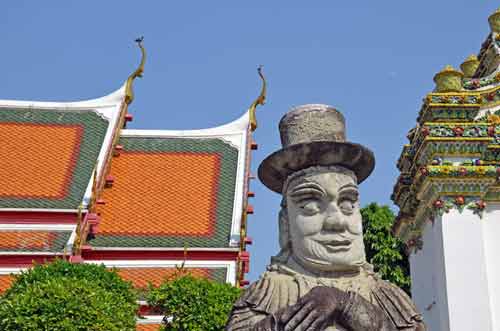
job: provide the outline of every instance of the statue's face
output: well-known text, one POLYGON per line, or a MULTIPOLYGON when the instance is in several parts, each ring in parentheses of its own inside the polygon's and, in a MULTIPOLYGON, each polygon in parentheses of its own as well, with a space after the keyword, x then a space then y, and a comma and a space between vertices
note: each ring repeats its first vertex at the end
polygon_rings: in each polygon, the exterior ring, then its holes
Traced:
POLYGON ((339 271, 355 269, 365 262, 361 215, 359 209, 357 184, 353 178, 347 174, 331 171, 306 174, 292 180, 289 184, 286 193, 286 197, 292 255, 298 262, 311 271, 339 271))

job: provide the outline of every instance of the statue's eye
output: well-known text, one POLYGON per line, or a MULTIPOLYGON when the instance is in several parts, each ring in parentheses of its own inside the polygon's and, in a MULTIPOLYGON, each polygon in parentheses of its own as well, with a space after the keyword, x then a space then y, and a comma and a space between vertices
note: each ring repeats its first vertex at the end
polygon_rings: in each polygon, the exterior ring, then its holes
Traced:
POLYGON ((314 215, 320 212, 321 211, 320 204, 318 201, 310 200, 306 200, 308 201, 304 201, 300 206, 302 213, 309 216, 314 215))
POLYGON ((339 207, 342 212, 347 215, 349 215, 353 214, 355 208, 356 202, 355 200, 347 198, 343 198, 339 203, 339 207))

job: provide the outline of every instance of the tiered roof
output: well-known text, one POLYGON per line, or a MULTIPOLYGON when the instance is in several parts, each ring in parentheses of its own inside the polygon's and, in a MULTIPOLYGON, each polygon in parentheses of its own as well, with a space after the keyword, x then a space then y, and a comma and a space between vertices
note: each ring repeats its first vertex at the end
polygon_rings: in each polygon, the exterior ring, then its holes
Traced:
MULTIPOLYGON (((197 261, 193 267, 200 268, 207 261, 219 263, 214 271, 211 265, 207 277, 217 271, 220 279, 226 280, 234 284, 240 279, 244 268, 238 266, 239 255, 245 245, 242 241, 242 225, 246 211, 246 190, 248 185, 249 125, 249 114, 245 115, 233 122, 213 129, 177 131, 159 130, 122 130, 101 192, 97 197, 94 211, 88 215, 96 219, 89 229, 86 242, 82 247, 82 257, 86 260, 99 260, 108 265, 123 268, 132 260, 164 260, 164 268, 174 268, 185 260, 197 261), (165 260, 178 262, 168 264, 165 260)), ((151 266, 147 262, 135 267, 143 268, 139 273, 145 282, 151 266)))
MULTIPOLYGON (((116 268, 120 276, 142 289, 150 282, 155 285, 177 273, 180 266, 195 276, 238 285, 245 284, 244 273, 248 271, 249 256, 244 247, 251 241, 246 236, 246 216, 253 211, 247 204, 249 177, 250 150, 255 148, 250 133, 256 128, 255 109, 265 99, 265 82, 259 69, 264 86, 260 96, 243 116, 231 123, 214 128, 199 130, 127 130, 124 125, 133 118, 128 112, 128 106, 133 100, 132 81, 142 75, 145 51, 138 40, 144 56, 139 67, 119 90, 105 97, 88 101, 64 103, 0 100, 0 153, 3 157, 0 161, 0 293, 9 287, 15 274, 31 266, 33 261, 41 262, 60 256, 78 263, 101 263, 110 268, 116 268)), ((138 321, 138 330, 158 329, 162 316, 150 316, 138 321)))
POLYGON ((78 210, 85 211, 91 201, 93 177, 104 174, 106 157, 112 149, 113 138, 121 124, 125 115, 124 106, 125 86, 114 93, 103 98, 81 102, 65 103, 0 100, 0 154, 3 156, 0 161, 0 266, 23 266, 30 263, 34 260, 41 261, 51 256, 71 255, 76 234, 78 210))
POLYGON ((119 154, 113 160, 110 173, 116 180, 105 189, 100 197, 106 202, 98 208, 101 220, 93 237, 87 243, 96 249, 109 247, 159 248, 163 247, 190 248, 210 248, 237 247, 240 227, 236 223, 241 222, 241 207, 243 199, 242 187, 237 187, 237 178, 240 174, 239 182, 243 181, 245 168, 246 140, 248 120, 246 116, 234 123, 234 128, 213 129, 205 134, 203 130, 184 133, 164 131, 149 132, 130 130, 123 130, 119 143, 121 147, 119 154))
POLYGON ((25 210, 77 210, 81 204, 87 205, 91 194, 89 185, 94 169, 102 174, 105 156, 110 150, 113 136, 119 125, 124 95, 124 87, 116 92, 104 98, 88 101, 69 103, 31 102, 0 100, 0 138, 2 142, 0 152, 3 156, 0 162, 0 211, 21 209, 25 210))
POLYGON ((395 186, 392 198, 401 209, 393 229, 413 250, 422 246, 422 229, 427 221, 432 221, 435 216, 454 208, 461 210, 468 208, 481 216, 487 202, 500 200, 500 187, 497 182, 500 171, 500 16, 500 10, 490 16, 489 21, 492 32, 483 44, 478 55, 471 55, 461 66, 461 72, 448 66, 434 77, 436 84, 435 91, 427 95, 417 119, 417 124, 408 134, 409 144, 405 145, 397 165, 401 173, 395 186))

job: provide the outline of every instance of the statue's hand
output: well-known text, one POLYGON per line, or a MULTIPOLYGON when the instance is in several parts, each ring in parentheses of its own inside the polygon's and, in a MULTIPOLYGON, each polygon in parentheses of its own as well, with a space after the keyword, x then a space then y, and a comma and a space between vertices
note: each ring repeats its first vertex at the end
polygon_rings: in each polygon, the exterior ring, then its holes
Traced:
MULTIPOLYGON (((397 329, 387 314, 380 308, 369 302, 359 295, 353 292, 350 292, 344 308, 338 317, 337 322, 349 330, 364 331, 396 331, 397 329)), ((404 329, 407 330, 414 330, 413 328, 411 329, 404 329)))
POLYGON ((300 298, 296 304, 287 308, 279 317, 278 324, 280 324, 279 330, 292 331, 323 330, 332 325, 335 320, 337 315, 341 312, 348 297, 347 293, 334 287, 330 287, 320 286, 313 289, 306 295, 300 298))

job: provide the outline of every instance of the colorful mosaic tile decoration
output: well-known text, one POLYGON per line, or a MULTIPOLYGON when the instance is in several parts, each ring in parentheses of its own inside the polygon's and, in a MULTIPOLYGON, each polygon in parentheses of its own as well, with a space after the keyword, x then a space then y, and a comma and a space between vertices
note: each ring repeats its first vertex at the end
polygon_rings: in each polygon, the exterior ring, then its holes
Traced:
POLYGON ((470 56, 461 66, 462 72, 448 66, 434 77, 436 87, 434 91, 426 96, 417 119, 417 124, 408 134, 409 143, 405 145, 397 164, 401 173, 394 188, 392 199, 401 209, 393 229, 407 244, 411 250, 420 248, 422 231, 425 224, 452 209, 456 209, 460 212, 469 209, 480 218, 487 204, 492 201, 500 201, 500 111, 495 110, 500 104, 500 73, 498 65, 500 58, 500 14, 494 13, 489 20, 492 32, 483 45, 478 55, 470 56))

